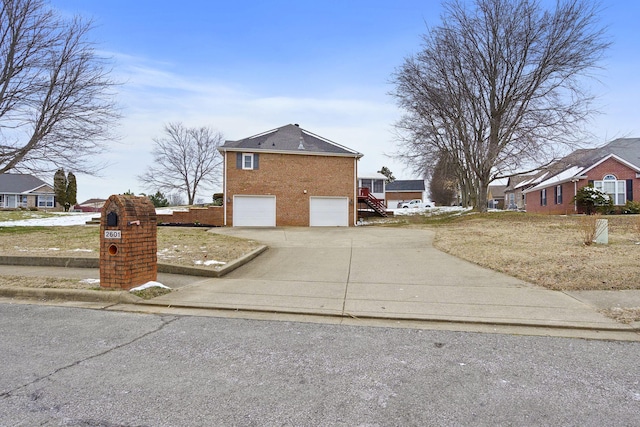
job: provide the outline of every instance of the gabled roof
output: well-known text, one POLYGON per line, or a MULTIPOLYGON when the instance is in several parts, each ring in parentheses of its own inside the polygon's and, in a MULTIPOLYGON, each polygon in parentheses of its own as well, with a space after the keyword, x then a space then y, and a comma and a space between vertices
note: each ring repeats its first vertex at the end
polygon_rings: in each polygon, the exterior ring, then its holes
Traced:
POLYGON ((32 192, 44 186, 48 186, 48 184, 40 179, 28 174, 20 174, 4 173, 0 175, 0 193, 11 194, 24 194, 32 192))
POLYGON ((410 192, 425 191, 425 185, 424 180, 396 180, 386 184, 386 192, 401 192, 403 191, 410 192))
POLYGON ((107 200, 108 199, 95 198, 91 198, 93 199, 89 199, 79 204, 80 206, 89 205, 103 205, 107 200))
POLYGON ((583 149, 577 150, 541 171, 530 183, 535 185, 524 192, 527 192, 547 187, 551 185, 556 185, 576 179, 583 179, 585 174, 594 167, 611 158, 615 159, 638 172, 640 172, 640 138, 619 138, 608 143, 601 147, 592 149, 583 149))
POLYGON ((269 131, 236 141, 226 141, 219 149, 221 152, 228 151, 272 152, 294 154, 307 154, 358 157, 362 157, 362 154, 327 139, 314 134, 301 128, 297 125, 290 124, 269 131))
POLYGON ((515 191, 515 189, 520 188, 526 186, 529 181, 533 178, 534 174, 518 174, 520 175, 515 175, 508 178, 507 185, 504 191, 509 192, 515 191))

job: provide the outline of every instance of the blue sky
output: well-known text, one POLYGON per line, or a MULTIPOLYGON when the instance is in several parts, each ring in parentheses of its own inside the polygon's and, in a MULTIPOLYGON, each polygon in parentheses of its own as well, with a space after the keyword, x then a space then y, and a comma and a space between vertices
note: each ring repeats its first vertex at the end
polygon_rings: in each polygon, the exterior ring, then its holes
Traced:
MULTIPOLYGON (((393 90, 391 75, 407 56, 419 50, 421 33, 440 22, 440 1, 396 0, 250 1, 214 1, 80 0, 51 0, 51 5, 64 15, 78 14, 94 20, 96 27, 91 35, 101 53, 113 59, 113 78, 124 83, 119 89, 118 98, 123 116, 118 132, 122 137, 103 158, 112 165, 98 177, 78 176, 79 199, 108 196, 130 190, 136 193, 151 191, 141 186, 136 177, 153 161, 150 154, 154 137, 161 137, 164 124, 175 121, 190 126, 209 126, 222 132, 227 140, 239 139, 290 123, 299 123, 301 127, 363 153, 359 168, 361 175, 374 172, 386 165, 401 179, 418 178, 404 165, 386 156, 395 153, 393 122, 401 115, 388 93, 393 90)), ((595 136, 592 145, 599 145, 619 136, 640 136, 640 116, 637 105, 640 98, 640 29, 636 20, 640 15, 640 5, 633 1, 603 1, 602 23, 609 26, 609 35, 614 43, 599 74, 601 84, 593 86, 603 113, 587 125, 595 136)), ((210 191, 199 195, 205 201, 210 201, 210 191)))

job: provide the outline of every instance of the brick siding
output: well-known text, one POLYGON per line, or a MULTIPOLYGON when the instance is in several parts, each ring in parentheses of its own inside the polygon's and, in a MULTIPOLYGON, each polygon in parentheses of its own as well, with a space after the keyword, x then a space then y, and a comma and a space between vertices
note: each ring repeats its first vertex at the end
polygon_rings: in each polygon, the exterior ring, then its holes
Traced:
POLYGON ((112 195, 105 203, 101 217, 100 228, 100 286, 104 288, 121 289, 127 290, 151 281, 157 280, 157 220, 155 208, 147 197, 112 195), (118 222, 116 226, 107 226, 107 215, 110 211, 118 214, 118 222), (121 239, 105 239, 106 230, 121 230, 121 239), (131 224, 132 221, 140 221, 140 225, 131 224))
POLYGON ((157 216, 158 224, 199 224, 213 226, 223 226, 223 206, 210 206, 212 207, 200 208, 192 207, 187 210, 189 211, 175 211, 170 214, 158 214, 157 216))
POLYGON ((349 225, 354 226, 354 207, 358 201, 354 201, 356 169, 354 157, 347 157, 270 153, 259 153, 259 170, 245 170, 236 168, 236 152, 227 152, 225 163, 226 207, 227 225, 233 226, 233 195, 276 195, 276 226, 309 226, 310 216, 310 196, 349 197, 349 225))
MULTIPOLYGON (((566 214, 583 213, 579 207, 577 212, 573 201, 576 191, 587 185, 590 180, 597 181, 602 180, 606 175, 610 174, 615 175, 618 180, 622 180, 633 179, 633 188, 632 197, 634 201, 640 201, 640 178, 636 178, 636 172, 613 158, 611 158, 587 172, 587 179, 580 180, 576 183, 568 182, 562 184, 563 204, 556 204, 554 198, 554 186, 547 187, 547 205, 542 207, 540 198, 541 190, 537 190, 526 194, 526 211, 532 213, 555 214, 566 214)), ((630 199, 629 194, 626 199, 630 199)))

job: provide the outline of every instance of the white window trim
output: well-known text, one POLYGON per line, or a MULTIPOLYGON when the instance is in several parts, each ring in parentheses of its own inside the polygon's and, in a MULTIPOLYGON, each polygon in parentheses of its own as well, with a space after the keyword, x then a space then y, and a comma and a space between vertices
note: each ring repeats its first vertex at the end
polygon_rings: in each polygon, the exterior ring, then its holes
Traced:
POLYGON ((626 187, 626 180, 618 180, 616 176, 612 174, 608 174, 604 176, 602 180, 594 180, 594 188, 599 190, 608 194, 612 201, 615 206, 620 206, 625 204, 627 200, 626 187), (608 193, 605 190, 605 183, 614 183, 614 193, 608 193), (618 196, 622 196, 619 204, 619 199, 618 196))
POLYGON ((254 168, 254 158, 253 153, 242 153, 242 169, 245 170, 253 170, 254 168), (246 166, 246 159, 250 159, 250 166, 246 166))
POLYGON ((52 195, 40 195, 39 197, 38 195, 37 207, 40 208, 54 208, 55 206, 55 197, 52 195))

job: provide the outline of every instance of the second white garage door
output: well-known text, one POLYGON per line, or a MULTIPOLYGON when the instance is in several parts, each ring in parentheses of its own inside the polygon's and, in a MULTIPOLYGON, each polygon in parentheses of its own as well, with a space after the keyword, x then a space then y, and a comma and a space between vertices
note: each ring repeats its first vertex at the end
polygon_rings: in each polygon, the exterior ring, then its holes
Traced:
POLYGON ((276 225, 276 196, 241 196, 237 195, 233 197, 233 226, 273 227, 276 225))
POLYGON ((310 226, 348 226, 348 221, 349 209, 348 198, 344 197, 310 197, 310 226))

